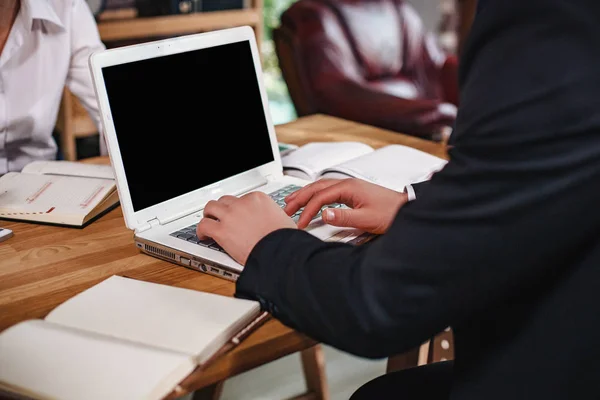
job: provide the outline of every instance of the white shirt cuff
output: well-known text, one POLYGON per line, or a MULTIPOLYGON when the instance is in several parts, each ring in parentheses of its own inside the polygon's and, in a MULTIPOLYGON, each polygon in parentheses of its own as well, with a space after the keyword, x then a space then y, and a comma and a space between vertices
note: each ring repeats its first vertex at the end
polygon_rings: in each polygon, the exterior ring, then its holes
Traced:
POLYGON ((404 191, 408 196, 408 202, 416 200, 416 194, 413 187, 410 184, 405 186, 404 191))

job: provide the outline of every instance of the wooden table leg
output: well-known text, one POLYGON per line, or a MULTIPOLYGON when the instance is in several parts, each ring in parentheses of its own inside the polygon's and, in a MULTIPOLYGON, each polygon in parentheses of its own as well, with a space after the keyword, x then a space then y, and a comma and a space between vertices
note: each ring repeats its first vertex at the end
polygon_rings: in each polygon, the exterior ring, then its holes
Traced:
POLYGON ((386 373, 388 373, 418 366, 419 364, 420 347, 418 347, 401 354, 394 356, 389 357, 387 363, 386 369, 386 373))
POLYGON ((429 363, 432 363, 450 360, 454 360, 454 355, 453 334, 450 327, 443 332, 439 333, 436 337, 432 339, 429 349, 428 360, 429 363))
POLYGON ((301 358, 304 375, 307 388, 307 392, 301 395, 294 397, 288 400, 329 400, 329 390, 327 382, 325 359, 321 345, 317 345, 301 352, 301 358))
POLYGON ((308 391, 315 393, 320 400, 329 400, 329 391, 326 374, 325 356, 321 345, 317 345, 301 352, 301 357, 304 375, 308 391))
MULTIPOLYGON (((297 396, 289 400, 329 400, 329 392, 326 375, 325 357, 321 345, 317 345, 301 352, 301 359, 307 390, 304 394, 297 396)), ((224 382, 219 383, 209 386, 194 392, 192 396, 192 400, 218 400, 222 392, 223 388, 224 382)))

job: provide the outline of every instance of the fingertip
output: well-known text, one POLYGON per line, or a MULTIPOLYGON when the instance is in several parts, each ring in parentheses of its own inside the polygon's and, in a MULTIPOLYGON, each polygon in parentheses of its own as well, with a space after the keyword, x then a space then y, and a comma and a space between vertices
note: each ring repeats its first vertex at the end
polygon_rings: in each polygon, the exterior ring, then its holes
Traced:
POLYGON ((211 236, 207 234, 203 233, 208 230, 212 230, 211 223, 215 221, 205 217, 201 219, 198 223, 196 227, 196 236, 201 240, 205 240, 210 238, 211 236))
POLYGON ((301 216, 296 223, 298 229, 305 229, 308 225, 309 224, 304 221, 306 219, 301 217, 303 216, 301 216))
POLYGON ((200 228, 200 224, 199 222, 196 228, 196 236, 200 239, 204 239, 207 237, 200 232, 201 226, 200 228))
POLYGON ((286 203, 289 201, 293 200, 297 195, 298 191, 294 192, 285 197, 284 201, 286 201, 286 203))
POLYGON ((325 222, 333 222, 335 219, 335 213, 333 210, 333 209, 328 208, 324 210, 322 214, 322 217, 325 222))
POLYGON ((284 212, 289 216, 292 216, 297 210, 292 205, 286 204, 283 208, 284 212))

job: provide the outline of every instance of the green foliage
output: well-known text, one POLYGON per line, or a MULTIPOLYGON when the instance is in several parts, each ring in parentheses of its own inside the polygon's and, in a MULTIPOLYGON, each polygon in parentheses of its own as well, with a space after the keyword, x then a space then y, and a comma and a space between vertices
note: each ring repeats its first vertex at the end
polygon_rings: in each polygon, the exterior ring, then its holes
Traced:
POLYGON ((271 34, 273 28, 279 25, 279 21, 281 13, 287 9, 295 0, 264 0, 264 11, 265 39, 269 40, 273 39, 271 34))
POLYGON ((279 25, 281 15, 295 0, 264 0, 263 6, 264 32, 262 47, 263 63, 263 69, 265 76, 266 87, 270 101, 287 105, 291 105, 291 101, 284 81, 282 77, 277 58, 273 41, 272 31, 279 25))

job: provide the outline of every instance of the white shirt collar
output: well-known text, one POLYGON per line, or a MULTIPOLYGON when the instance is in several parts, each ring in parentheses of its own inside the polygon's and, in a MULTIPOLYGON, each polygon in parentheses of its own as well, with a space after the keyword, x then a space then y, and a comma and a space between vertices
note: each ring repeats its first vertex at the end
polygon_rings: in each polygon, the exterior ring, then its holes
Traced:
POLYGON ((27 27, 32 28, 34 20, 43 20, 51 23, 64 30, 64 25, 58 16, 55 10, 51 0, 21 0, 21 6, 27 27))

